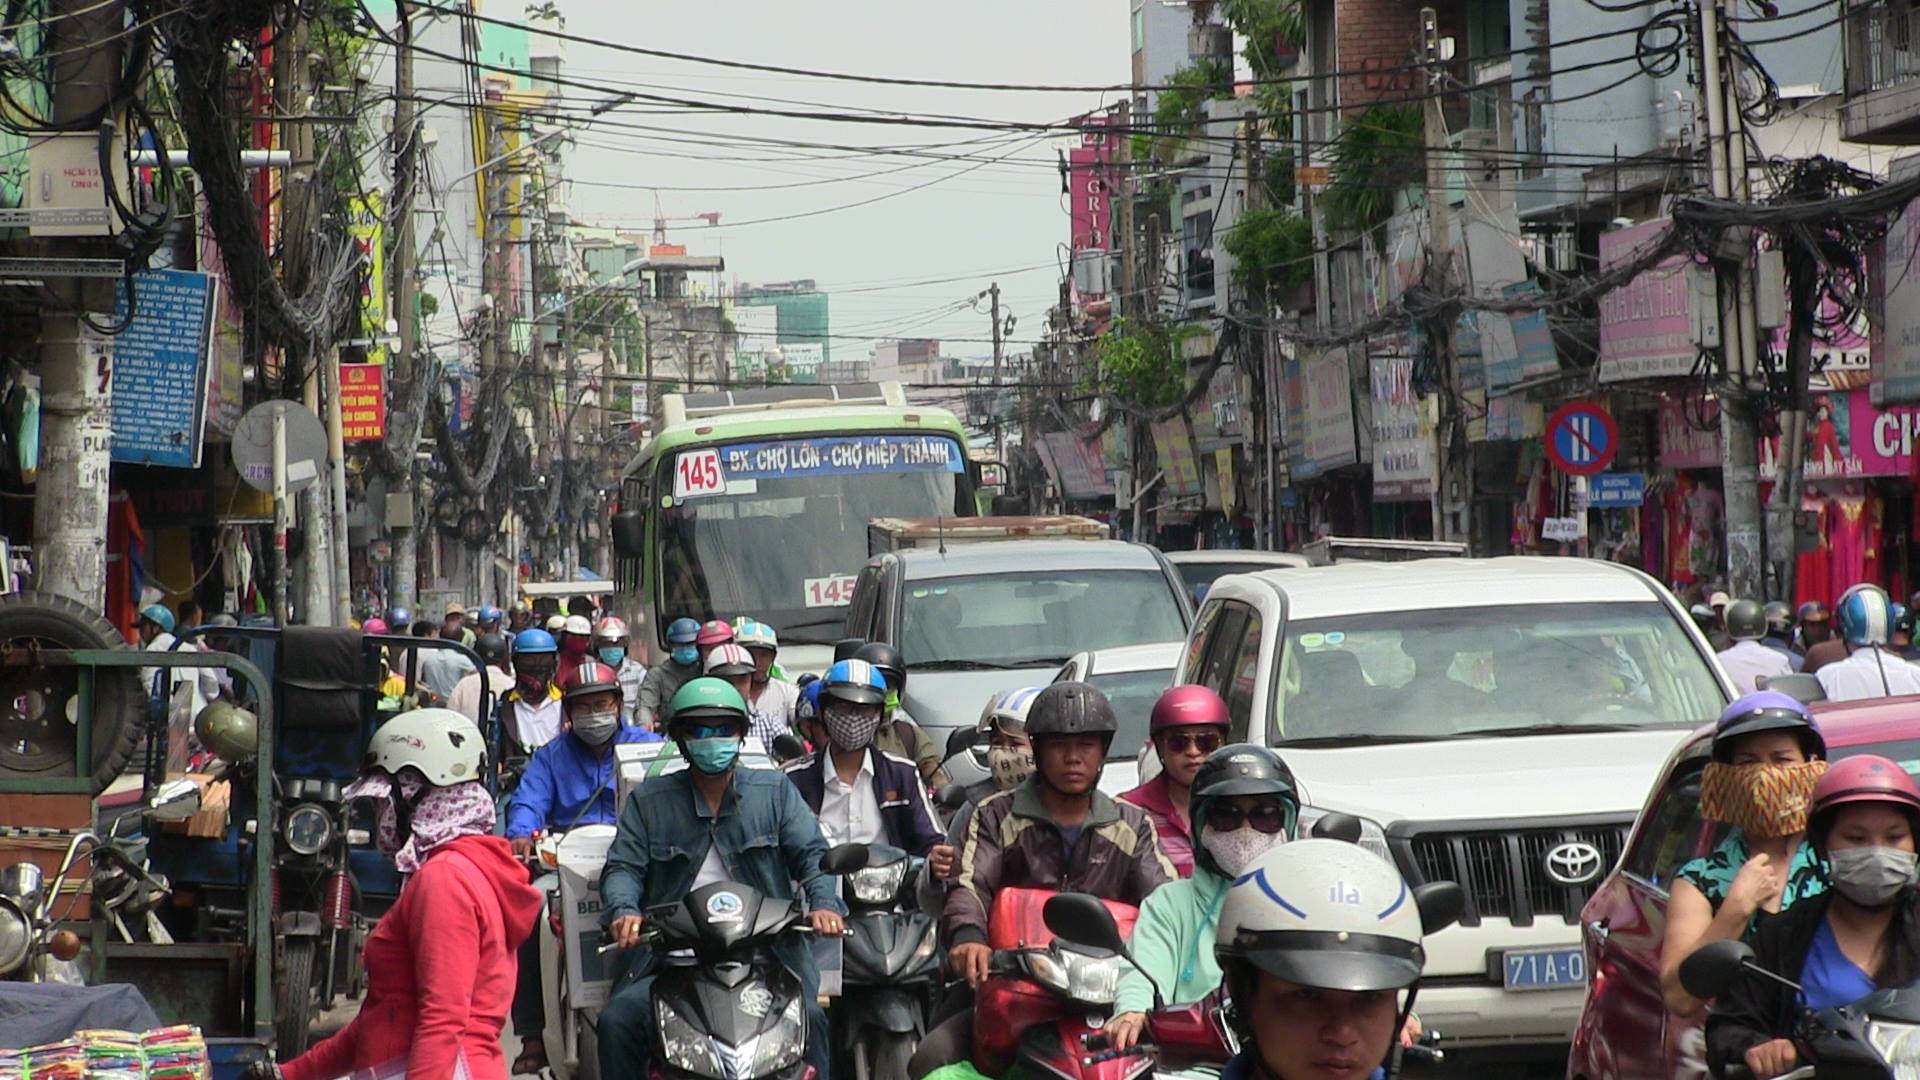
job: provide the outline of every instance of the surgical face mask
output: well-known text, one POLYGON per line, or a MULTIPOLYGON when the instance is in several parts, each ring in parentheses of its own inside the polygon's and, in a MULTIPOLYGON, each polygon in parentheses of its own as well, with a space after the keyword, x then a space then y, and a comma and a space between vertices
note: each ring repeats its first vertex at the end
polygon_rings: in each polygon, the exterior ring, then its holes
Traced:
POLYGON ((1819 760, 1790 765, 1763 763, 1740 765, 1710 761, 1702 776, 1700 807, 1704 818, 1729 824, 1754 837, 1791 837, 1805 831, 1809 804, 1814 787, 1829 765, 1819 760))
POLYGON ((1830 879, 1835 890, 1852 902, 1864 908, 1882 908, 1892 903, 1901 891, 1915 882, 1918 857, 1912 852, 1881 846, 1835 849, 1829 853, 1830 879))
POLYGON ((1009 790, 1026 781, 1033 773, 1035 765, 1031 747, 990 746, 987 754, 990 771, 997 788, 1001 790, 1009 790))
POLYGON ((600 649, 599 654, 601 661, 612 667, 619 667, 625 660, 627 652, 625 646, 608 646, 600 649))
POLYGON ((672 652, 672 659, 677 663, 683 666, 692 666, 699 660, 698 646, 691 644, 675 646, 672 652))
POLYGON ((1236 879, 1262 855, 1273 848, 1285 843, 1287 839, 1284 831, 1270 834, 1262 832, 1248 824, 1230 831, 1202 830, 1201 843, 1225 877, 1236 879))
POLYGON ((878 729, 881 718, 879 709, 860 709, 837 703, 828 705, 824 711, 823 721, 833 743, 842 749, 849 750, 863 749, 871 743, 878 729))
POLYGON ((576 735, 589 745, 597 747, 603 745, 612 738, 619 726, 619 713, 617 709, 595 712, 577 711, 572 716, 572 729, 576 735))
POLYGON ((717 775, 727 772, 733 768, 738 757, 741 743, 737 736, 688 739, 684 741, 684 751, 692 767, 704 775, 717 775))

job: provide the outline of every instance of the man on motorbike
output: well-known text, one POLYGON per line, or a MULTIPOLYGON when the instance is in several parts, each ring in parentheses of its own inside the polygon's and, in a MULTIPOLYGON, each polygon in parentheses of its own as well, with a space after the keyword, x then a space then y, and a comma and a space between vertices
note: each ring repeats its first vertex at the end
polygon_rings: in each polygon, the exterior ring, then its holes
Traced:
POLYGON ((719 646, 733 642, 733 629, 731 625, 718 619, 712 619, 700 625, 695 640, 702 666, 713 650, 719 646))
MULTIPOLYGON (((612 748, 618 743, 660 741, 660 735, 623 724, 617 673, 607 665, 590 659, 574 670, 562 693, 567 732, 542 746, 532 758, 509 804, 505 832, 515 855, 525 861, 536 860, 536 835, 544 832, 564 833, 580 825, 611 824, 616 818, 617 765, 612 748)), ((513 1064, 513 1074, 538 1073, 546 1064, 539 936, 535 934, 522 944, 513 1013, 514 1030, 522 1042, 522 1052, 513 1064)))
POLYGON ((1830 701, 1842 701, 1920 693, 1920 669, 1887 648, 1893 624, 1892 606, 1885 592, 1876 586, 1866 585, 1852 589, 1839 605, 1838 619, 1848 653, 1845 658, 1822 666, 1815 675, 1830 701))
POLYGON ((1150 717, 1150 737, 1163 768, 1160 773, 1152 779, 1120 796, 1121 800, 1143 808, 1153 822, 1160 845, 1183 878, 1193 873, 1195 858, 1190 830, 1190 804, 1195 776, 1211 754, 1226 743, 1229 724, 1228 708, 1218 694, 1205 686, 1190 685, 1171 688, 1157 699, 1150 717))
POLYGON ((853 657, 867 662, 881 673, 888 687, 886 710, 876 743, 884 752, 913 760, 926 783, 935 789, 946 786, 947 779, 942 769, 942 751, 900 704, 907 678, 906 664, 900 649, 883 642, 868 642, 857 649, 853 657))
POLYGON ((754 668, 747 698, 756 728, 766 731, 791 731, 794 725, 799 692, 798 687, 775 674, 778 645, 777 635, 773 627, 763 622, 750 621, 736 629, 735 643, 746 650, 753 662, 754 668))
POLYGON ((1024 783, 1034 772, 1033 750, 1024 726, 1033 701, 1044 687, 1035 686, 999 691, 991 698, 976 726, 976 737, 987 739, 988 778, 968 784, 961 793, 962 803, 951 812, 944 840, 933 848, 928 857, 929 872, 920 880, 919 899, 923 911, 942 911, 950 880, 958 865, 958 853, 975 807, 986 798, 1024 783))
POLYGON ((630 654, 630 633, 626 623, 617 617, 608 616, 601 619, 594 631, 595 655, 599 661, 611 667, 616 671, 621 690, 623 722, 633 725, 639 696, 648 668, 630 654))
POLYGON ((658 729, 657 719, 683 684, 700 674, 700 653, 696 642, 700 625, 689 617, 674 619, 667 627, 666 637, 671 649, 669 658, 650 667, 642 683, 634 711, 634 724, 651 730, 658 729))
POLYGON ((882 751, 873 743, 885 702, 885 680, 868 662, 850 659, 831 666, 821 681, 820 703, 827 744, 812 755, 787 763, 783 769, 816 815, 830 846, 842 843, 886 843, 915 855, 926 856, 942 836, 914 763, 882 751))
POLYGON ((476 640, 475 649, 484 666, 481 671, 468 674, 456 684, 448 700, 448 707, 475 720, 476 724, 483 726, 480 712, 483 688, 491 693, 496 703, 514 686, 516 679, 509 660, 509 651, 506 639, 497 633, 483 633, 476 640))
POLYGON ((558 657, 556 681, 565 683, 577 667, 590 659, 593 642, 592 623, 586 615, 574 614, 566 617, 561 632, 557 635, 558 657))
POLYGON ((528 756, 559 735, 563 718, 562 691, 555 682, 557 645, 552 636, 543 630, 526 630, 517 635, 514 641, 512 661, 515 673, 515 685, 501 700, 498 707, 501 727, 511 742, 503 757, 528 756))
MULTIPOLYGON (((719 679, 703 677, 689 681, 672 698, 667 728, 690 767, 648 780, 635 790, 619 814, 618 830, 601 875, 602 924, 615 945, 630 950, 641 944, 644 910, 682 900, 696 888, 719 881, 737 881, 779 900, 795 899, 797 881, 810 909, 808 920, 818 934, 840 935, 844 910, 831 879, 821 874, 820 861, 827 848, 816 818, 787 778, 769 770, 735 768, 749 720, 745 702, 731 686, 719 679)), ((598 1025, 601 1069, 607 1080, 646 1080, 655 1021, 651 1005, 652 957, 635 955, 603 1010, 598 1025)), ((809 1019, 806 1059, 825 1080, 828 1066, 828 1026, 817 1001, 818 974, 805 941, 787 940, 775 947, 781 959, 802 982, 809 1019)))

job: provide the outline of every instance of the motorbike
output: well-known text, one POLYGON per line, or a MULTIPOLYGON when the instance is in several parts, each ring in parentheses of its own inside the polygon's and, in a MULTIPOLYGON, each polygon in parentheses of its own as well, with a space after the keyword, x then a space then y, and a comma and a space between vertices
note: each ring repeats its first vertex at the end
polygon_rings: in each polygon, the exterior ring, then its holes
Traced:
POLYGON ((546 833, 536 836, 535 872, 547 887, 546 917, 540 921, 545 1044, 553 1080, 595 1080, 600 1075, 596 1034, 599 1011, 607 999, 611 981, 605 956, 599 948, 599 877, 617 828, 610 825, 583 825, 562 833, 546 833))
MULTIPOLYGON (((814 1069, 804 1061, 809 1022, 800 980, 770 950, 784 933, 811 931, 799 903, 773 899, 740 882, 718 882, 693 890, 684 901, 648 910, 641 933, 659 961, 653 991, 655 1052, 650 1071, 654 1080, 812 1080, 814 1069)), ((822 858, 822 874, 846 875, 863 868, 868 853, 865 845, 839 845, 822 858)))
MULTIPOLYGON (((1920 988, 1881 989, 1847 1005, 1802 1011, 1792 1035, 1804 1063, 1777 1080, 1812 1080, 1816 1077, 1850 1080, 1894 1080, 1920 1072, 1920 988)), ((1681 963, 1680 981, 1687 992, 1706 1000, 1723 994, 1746 971, 1801 991, 1797 983, 1756 964, 1752 947, 1739 940, 1720 940, 1702 947, 1681 963)), ((1728 1062, 1723 1073, 1727 1080, 1752 1080, 1745 1062, 1728 1062)))
POLYGON ((142 814, 124 816, 115 821, 104 838, 89 830, 72 836, 51 884, 39 864, 19 861, 0 872, 0 980, 82 983, 75 961, 85 943, 80 935, 60 924, 71 920, 72 909, 57 919, 52 907, 83 858, 88 861, 90 899, 123 942, 173 943, 155 910, 173 891, 165 876, 151 874, 138 844, 119 835, 127 822, 185 820, 199 810, 199 786, 189 779, 163 784, 142 814))
POLYGON ((309 1028, 316 1012, 331 1009, 343 990, 356 997, 362 976, 358 958, 373 924, 357 909, 355 880, 349 865, 349 809, 343 797, 344 783, 332 778, 295 778, 280 784, 276 827, 280 841, 275 847, 273 891, 276 931, 283 962, 277 986, 276 1038, 282 1054, 298 1054, 307 1046, 309 1028))
POLYGON ((842 993, 831 1011, 836 1070, 847 1069, 856 1080, 906 1080, 908 1061, 926 1030, 940 958, 934 920, 919 908, 916 896, 919 876, 924 872, 924 861, 896 847, 876 843, 867 847, 866 865, 846 878, 843 894, 849 910, 843 949, 842 993))

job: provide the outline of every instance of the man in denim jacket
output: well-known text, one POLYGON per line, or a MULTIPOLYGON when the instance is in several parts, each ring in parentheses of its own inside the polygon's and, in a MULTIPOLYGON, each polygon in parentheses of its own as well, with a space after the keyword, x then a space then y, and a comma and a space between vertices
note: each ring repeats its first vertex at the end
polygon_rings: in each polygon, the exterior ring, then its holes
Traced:
MULTIPOLYGON (((623 808, 601 877, 602 923, 613 943, 630 950, 639 945, 644 910, 681 901, 694 889, 718 881, 737 881, 773 898, 793 899, 796 881, 806 890, 811 926, 820 934, 842 934, 844 910, 832 879, 821 875, 820 862, 827 848, 816 817, 780 771, 735 768, 740 746, 748 730, 748 710, 738 691, 721 679, 705 677, 689 681, 672 698, 667 730, 691 766, 684 771, 652 778, 635 790, 623 808)), ((606 1080, 646 1080, 655 1022, 651 1001, 654 965, 645 950, 636 950, 598 1022, 600 1065, 606 1080)), ((817 1001, 818 975, 806 944, 792 935, 775 946, 775 953, 801 980, 810 1020, 806 1058, 825 1080, 829 1055, 827 1020, 817 1001)))

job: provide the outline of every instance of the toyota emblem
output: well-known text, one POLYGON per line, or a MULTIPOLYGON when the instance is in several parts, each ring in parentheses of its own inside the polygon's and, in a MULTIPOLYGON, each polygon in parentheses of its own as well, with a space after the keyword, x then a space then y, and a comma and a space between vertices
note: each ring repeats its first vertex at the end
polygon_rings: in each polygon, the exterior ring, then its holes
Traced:
POLYGON ((1599 850, 1591 844, 1576 841, 1563 843, 1549 850, 1545 857, 1544 868, 1548 877, 1557 884, 1570 887, 1584 885, 1599 877, 1603 869, 1603 862, 1599 850))

